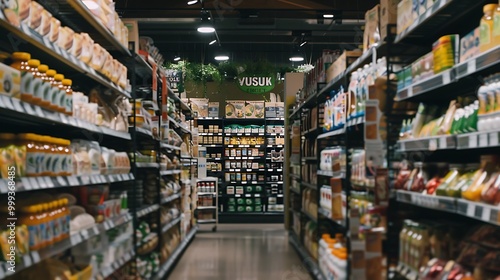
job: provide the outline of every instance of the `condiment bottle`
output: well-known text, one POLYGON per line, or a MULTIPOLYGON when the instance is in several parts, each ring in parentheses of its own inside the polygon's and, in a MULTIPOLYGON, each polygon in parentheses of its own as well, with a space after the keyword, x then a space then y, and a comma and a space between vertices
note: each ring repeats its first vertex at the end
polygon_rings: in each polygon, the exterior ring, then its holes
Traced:
POLYGON ((66 100, 65 102, 66 95, 65 91, 63 88, 62 82, 64 79, 64 75, 60 74, 56 74, 54 77, 54 81, 52 85, 53 86, 52 90, 51 99, 51 108, 53 111, 57 111, 63 113, 65 112, 65 106, 66 100))
POLYGON ((44 95, 45 92, 50 89, 49 77, 47 76, 47 72, 49 69, 47 65, 43 64, 42 64, 38 66, 38 75, 39 77, 42 81, 38 90, 34 92, 34 93, 32 98, 33 100, 32 104, 39 105, 40 105, 43 99, 44 95))
POLYGON ((483 7, 484 16, 481 18, 480 25, 479 47, 481 53, 485 52, 495 46, 492 36, 493 32, 493 17, 496 10, 498 6, 497 4, 488 4, 483 7))
POLYGON ((50 69, 46 71, 47 81, 48 82, 50 86, 46 87, 43 93, 43 97, 40 103, 40 106, 47 109, 50 109, 50 105, 52 101, 52 97, 53 89, 55 81, 54 78, 57 74, 56 70, 50 69))
POLYGON ((31 59, 29 60, 28 61, 28 65, 27 69, 31 74, 33 77, 28 87, 27 92, 21 94, 21 99, 26 102, 33 104, 36 104, 36 99, 33 98, 35 97, 37 92, 41 89, 41 85, 43 82, 42 78, 41 80, 41 75, 39 72, 38 68, 40 65, 40 61, 36 59, 31 59))
POLYGON ((60 225, 61 223, 61 239, 64 239, 69 238, 70 228, 70 218, 71 220, 70 211, 68 205, 69 202, 67 198, 64 198, 60 200, 61 206, 60 211, 61 209, 60 225))
POLYGON ((63 87, 64 85, 65 95, 65 111, 64 113, 70 116, 74 115, 73 114, 73 91, 71 85, 72 87, 72 80, 68 79, 64 79, 62 82, 63 87))
POLYGON ((13 62, 10 66, 15 69, 19 70, 21 73, 21 96, 12 96, 16 98, 20 98, 23 100, 22 96, 28 99, 31 95, 29 92, 29 86, 33 79, 33 75, 27 70, 28 66, 28 62, 31 58, 31 54, 24 52, 14 52, 12 55, 13 62))
POLYGON ((29 234, 29 250, 38 250, 41 243, 41 234, 39 221, 38 221, 36 216, 40 209, 38 205, 28 205, 21 208, 21 216, 18 222, 27 226, 29 234))

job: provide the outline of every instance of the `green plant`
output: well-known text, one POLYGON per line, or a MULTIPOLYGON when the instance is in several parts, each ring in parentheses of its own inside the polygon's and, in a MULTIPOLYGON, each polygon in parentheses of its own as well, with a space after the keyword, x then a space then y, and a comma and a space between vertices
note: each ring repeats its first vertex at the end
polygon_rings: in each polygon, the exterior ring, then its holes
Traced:
POLYGON ((240 64, 232 62, 226 61, 228 62, 223 62, 218 65, 218 70, 222 77, 226 77, 233 78, 237 76, 238 74, 238 68, 240 65, 240 64))

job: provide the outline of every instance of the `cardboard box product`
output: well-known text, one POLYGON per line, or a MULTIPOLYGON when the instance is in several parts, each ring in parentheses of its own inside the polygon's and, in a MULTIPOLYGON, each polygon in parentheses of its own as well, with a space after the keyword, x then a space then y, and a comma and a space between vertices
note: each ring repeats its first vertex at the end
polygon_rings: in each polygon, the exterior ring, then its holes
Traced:
POLYGON ((367 51, 367 50, 380 41, 380 28, 379 26, 380 22, 379 17, 379 13, 380 5, 376 5, 375 7, 365 13, 365 27, 363 39, 363 52, 367 51))
POLYGON ((362 52, 358 51, 344 51, 328 68, 326 74, 326 81, 327 83, 343 73, 349 65, 353 63, 359 56, 361 56, 362 52))
POLYGON ((472 31, 463 37, 460 41, 460 57, 458 61, 463 62, 476 56, 480 54, 479 43, 479 39, 480 31, 479 26, 472 31))
POLYGON ((0 63, 0 94, 15 98, 20 98, 21 84, 21 75, 19 71, 7 65, 0 63))
POLYGON ((242 118, 246 117, 244 115, 245 101, 241 100, 228 100, 226 101, 225 114, 226 118, 242 118))
POLYGON ((459 35, 446 35, 439 38, 440 39, 433 44, 434 69, 435 74, 439 73, 454 66, 454 65, 458 63, 459 57, 459 35))
POLYGON ((209 100, 206 98, 190 98, 189 101, 190 101, 192 110, 200 117, 203 118, 208 117, 208 108, 209 100))
POLYGON ((264 116, 264 101, 246 101, 245 111, 244 111, 246 119, 247 118, 263 118, 264 116))
POLYGON ((265 105, 265 118, 276 118, 276 107, 275 102, 266 102, 265 105))
POLYGON ((413 3, 412 0, 403 0, 398 4, 397 11, 397 34, 401 34, 404 31, 413 23, 412 12, 412 7, 413 3))
POLYGON ((209 102, 208 105, 208 117, 217 118, 219 117, 219 102, 209 102))
POLYGON ((134 51, 132 52, 138 53, 139 47, 139 37, 138 22, 135 20, 124 20, 123 22, 125 27, 128 32, 128 37, 127 35, 126 40, 128 40, 128 46, 129 50, 134 51))
POLYGON ((1 8, 4 15, 8 22, 15 26, 19 27, 20 25, 19 4, 19 0, 12 0, 10 1, 2 1, 2 3, 1 8))
POLYGON ((285 111, 284 102, 275 102, 276 119, 277 118, 284 118, 285 116, 285 111))
MULTIPOLYGON (((381 0, 380 3, 380 37, 382 41, 390 34, 388 29, 388 25, 390 24, 394 24, 394 26, 397 22, 397 11, 398 3, 402 0, 381 0)), ((395 30, 391 32, 395 32, 395 30)), ((432 0, 427 0, 430 1, 432 0)))

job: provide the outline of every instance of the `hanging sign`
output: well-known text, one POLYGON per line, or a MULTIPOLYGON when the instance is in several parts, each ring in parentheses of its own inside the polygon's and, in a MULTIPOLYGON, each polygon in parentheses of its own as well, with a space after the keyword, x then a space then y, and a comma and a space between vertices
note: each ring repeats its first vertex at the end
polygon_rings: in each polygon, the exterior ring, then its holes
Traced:
POLYGON ((243 75, 238 77, 237 81, 239 89, 247 93, 254 94, 262 94, 267 93, 273 90, 275 86, 275 77, 272 75, 259 75, 245 76, 243 75))

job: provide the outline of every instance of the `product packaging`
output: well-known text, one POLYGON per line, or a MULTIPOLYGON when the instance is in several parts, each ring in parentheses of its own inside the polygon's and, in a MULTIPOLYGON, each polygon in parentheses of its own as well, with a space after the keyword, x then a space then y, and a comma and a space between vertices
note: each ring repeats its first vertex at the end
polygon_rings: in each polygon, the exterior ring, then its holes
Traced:
POLYGON ((0 63, 0 94, 15 98, 20 98, 21 90, 21 76, 20 71, 13 68, 2 63, 0 63))
POLYGON ((381 41, 380 40, 379 13, 380 5, 376 5, 375 7, 365 13, 365 26, 363 40, 363 52, 365 52, 373 46, 381 41))
POLYGON ((404 31, 412 24, 414 20, 413 19, 412 12, 413 0, 403 0, 398 4, 397 11, 397 34, 401 34, 404 31))
POLYGON ((275 102, 266 102, 265 105, 265 118, 276 118, 276 109, 275 102))
MULTIPOLYGON (((388 28, 388 24, 397 24, 397 7, 400 0, 380 0, 380 35, 381 41, 384 41, 386 37, 390 34, 395 34, 396 32, 395 30, 391 31, 388 28)), ((429 2, 432 0, 428 0, 429 2)))
POLYGON ((226 101, 225 114, 226 118, 243 118, 245 117, 244 112, 245 105, 245 101, 241 100, 228 100, 226 101))
POLYGON ((214 118, 218 118, 219 116, 219 102, 209 102, 208 105, 208 117, 214 118))
POLYGON ((209 100, 205 98, 190 98, 189 101, 190 101, 193 112, 200 118, 204 118, 208 117, 209 111, 208 107, 209 105, 209 100))
POLYGON ((447 35, 442 37, 433 44, 434 69, 434 73, 436 74, 453 67, 454 65, 458 63, 459 57, 459 35, 447 35))
POLYGON ((475 29, 463 37, 460 41, 460 62, 463 62, 469 59, 473 58, 479 54, 480 54, 479 43, 479 32, 480 34, 479 28, 475 28, 475 29))

